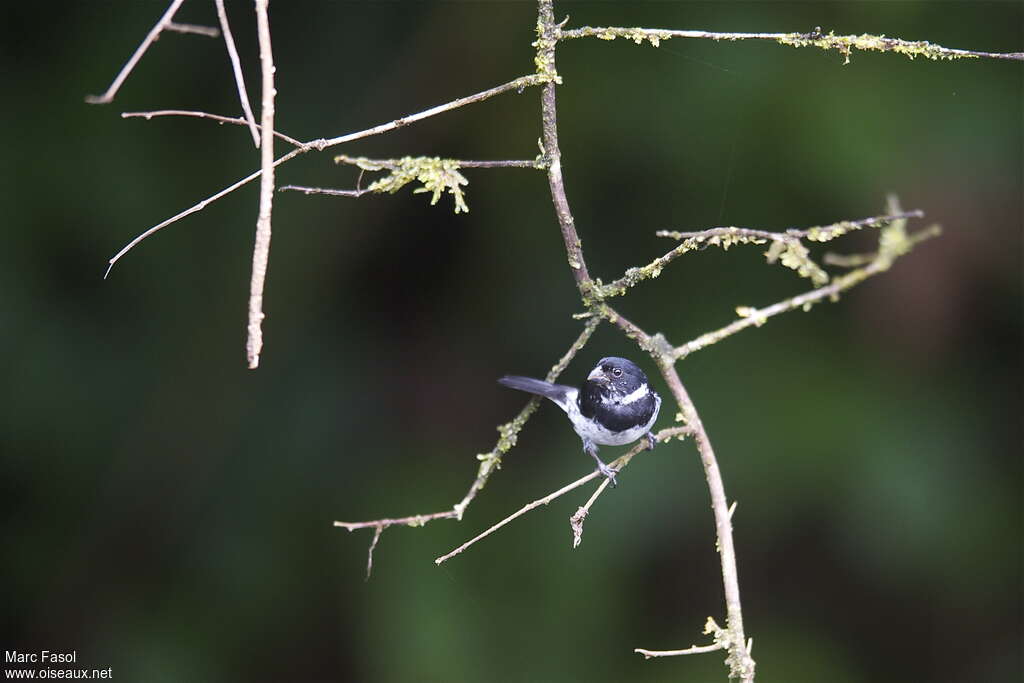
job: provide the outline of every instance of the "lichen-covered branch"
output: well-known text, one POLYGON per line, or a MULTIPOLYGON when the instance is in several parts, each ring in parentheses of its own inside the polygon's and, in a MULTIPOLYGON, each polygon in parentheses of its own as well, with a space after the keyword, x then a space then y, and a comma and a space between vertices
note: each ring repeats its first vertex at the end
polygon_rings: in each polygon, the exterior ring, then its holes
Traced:
POLYGON ((759 327, 772 317, 795 309, 809 310, 814 305, 826 299, 836 300, 840 294, 872 276, 889 269, 893 260, 904 254, 920 242, 940 234, 941 229, 934 225, 910 235, 901 234, 903 229, 899 220, 892 225, 901 227, 887 234, 884 229, 879 241, 884 244, 864 266, 835 277, 830 284, 804 293, 760 309, 742 306, 736 308, 740 318, 726 326, 705 334, 676 348, 672 356, 678 360, 751 326, 759 327))
POLYGON ((548 79, 543 87, 541 99, 541 117, 543 148, 544 155, 547 160, 547 172, 551 197, 567 254, 567 258, 573 278, 583 299, 586 304, 591 294, 592 283, 582 251, 582 244, 575 227, 575 223, 566 194, 561 166, 561 152, 559 144, 557 124, 556 87, 561 80, 556 71, 555 50, 561 27, 555 21, 551 0, 540 0, 538 15, 535 65, 548 79))
POLYGON ((282 186, 279 191, 299 191, 307 195, 318 194, 333 196, 360 197, 368 193, 394 193, 410 182, 416 181, 421 184, 413 193, 432 192, 431 206, 435 204, 445 190, 454 196, 454 213, 469 212, 463 187, 468 185, 468 180, 459 171, 464 168, 523 168, 544 170, 547 162, 539 156, 532 160, 460 160, 435 157, 405 157, 398 159, 376 159, 339 155, 334 158, 336 163, 355 165, 363 171, 373 171, 391 170, 390 174, 373 182, 366 188, 346 189, 325 188, 291 185, 282 186))
MULTIPOLYGON (((731 644, 729 632, 718 625, 712 617, 708 617, 703 631, 705 635, 710 635, 714 638, 712 644, 701 646, 693 645, 689 648, 674 650, 652 650, 641 648, 634 649, 635 653, 642 654, 646 659, 662 657, 681 656, 712 652, 720 650, 728 650, 731 644)), ((752 649, 752 639, 746 642, 746 650, 748 654, 752 649)))
POLYGON ((606 40, 622 38, 641 44, 645 41, 656 47, 662 42, 673 38, 694 39, 709 39, 719 41, 766 40, 793 47, 815 47, 825 50, 836 50, 844 55, 844 63, 849 64, 851 53, 855 50, 890 52, 906 56, 911 59, 918 57, 934 60, 951 60, 965 58, 985 58, 1024 61, 1024 53, 996 53, 943 47, 926 41, 911 41, 879 35, 864 34, 858 35, 837 35, 833 32, 822 33, 820 28, 808 33, 756 33, 614 27, 584 27, 560 31, 557 38, 563 40, 591 37, 606 40))
MULTIPOLYGON (((399 525, 418 527, 439 519, 452 519, 461 520, 467 507, 486 484, 493 472, 500 469, 502 457, 516 445, 519 433, 541 402, 538 397, 533 397, 511 421, 498 426, 499 439, 491 451, 476 456, 479 463, 476 476, 463 498, 450 509, 432 513, 357 522, 334 521, 334 526, 352 530, 371 528, 377 530, 369 551, 368 570, 372 569, 372 555, 381 532, 388 527, 399 525)), ((548 382, 554 382, 568 366, 574 357, 586 344, 602 319, 597 316, 587 320, 581 333, 557 363, 550 369, 545 378, 548 382)))
POLYGON ((806 277, 810 277, 819 285, 828 281, 828 277, 809 257, 805 247, 799 242, 803 239, 814 242, 826 242, 856 230, 867 228, 880 228, 896 220, 923 216, 923 212, 919 211, 899 212, 850 221, 841 221, 827 225, 779 232, 730 226, 713 228, 691 232, 660 230, 656 235, 683 241, 680 245, 646 265, 628 269, 622 276, 605 285, 596 279, 594 290, 602 299, 623 295, 632 287, 644 281, 657 278, 666 266, 684 254, 714 246, 727 250, 737 244, 764 244, 772 241, 772 247, 766 255, 770 263, 781 258, 783 265, 793 268, 806 277))
POLYGON ((606 304, 598 306, 598 313, 618 328, 641 348, 648 352, 657 365, 679 409, 679 415, 694 437, 704 470, 712 505, 716 528, 717 545, 722 573, 727 619, 727 626, 721 639, 729 653, 726 662, 730 669, 730 677, 738 678, 745 683, 751 683, 754 679, 755 662, 750 655, 744 630, 737 566, 732 530, 732 514, 713 447, 694 404, 683 384, 675 367, 676 359, 673 354, 673 348, 662 334, 650 335, 606 304))
MULTIPOLYGON (((531 160, 469 160, 443 159, 461 168, 529 168, 541 170, 546 169, 546 161, 539 156, 531 160)), ((404 157, 400 159, 375 159, 364 157, 352 157, 345 155, 337 155, 334 159, 335 163, 353 165, 365 170, 376 171, 384 169, 397 170, 410 158, 420 160, 436 160, 438 157, 404 157)))
MULTIPOLYGON (((541 498, 526 504, 516 512, 503 519, 471 539, 449 552, 435 559, 435 564, 439 565, 464 551, 473 545, 519 517, 540 506, 545 505, 567 493, 599 477, 603 477, 600 471, 595 470, 589 474, 574 481, 541 498)), ((646 443, 640 441, 628 451, 611 462, 610 466, 621 472, 638 453, 646 450, 646 443)), ((659 442, 666 442, 672 438, 690 433, 684 426, 662 430, 655 436, 659 442)), ((606 487, 609 480, 605 478, 586 505, 587 510, 606 487)), ((578 546, 579 538, 582 533, 582 516, 579 520, 578 534, 574 524, 574 547, 578 546)))

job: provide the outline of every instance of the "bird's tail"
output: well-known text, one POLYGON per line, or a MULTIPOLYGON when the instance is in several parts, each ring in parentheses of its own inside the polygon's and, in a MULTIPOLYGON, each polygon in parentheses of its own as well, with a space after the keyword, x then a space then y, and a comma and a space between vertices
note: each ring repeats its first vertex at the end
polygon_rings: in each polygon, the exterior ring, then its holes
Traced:
POLYGON ((504 376, 497 381, 502 385, 514 389, 546 397, 561 406, 565 405, 569 392, 573 391, 572 387, 554 384, 541 380, 520 376, 504 376))

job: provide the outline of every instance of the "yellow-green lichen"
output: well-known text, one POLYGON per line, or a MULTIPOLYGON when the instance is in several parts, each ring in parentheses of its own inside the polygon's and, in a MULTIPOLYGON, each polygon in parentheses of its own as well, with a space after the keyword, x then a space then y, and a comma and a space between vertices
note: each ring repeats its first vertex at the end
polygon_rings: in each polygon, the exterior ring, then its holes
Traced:
POLYGON ((538 19, 536 26, 537 39, 531 45, 537 50, 534 59, 536 73, 542 82, 552 82, 560 85, 562 81, 555 67, 554 59, 557 29, 553 27, 549 30, 542 19, 538 19))
POLYGON ((367 171, 391 170, 390 174, 371 183, 367 189, 374 192, 387 192, 393 194, 411 182, 419 182, 421 186, 412 191, 416 193, 432 193, 431 205, 435 205, 446 191, 453 196, 455 214, 469 212, 462 187, 468 185, 468 181, 459 171, 459 161, 452 159, 443 159, 439 157, 405 157, 394 160, 371 160, 363 157, 355 158, 340 155, 334 158, 337 163, 349 163, 367 171))
MULTIPOLYGON (((650 29, 609 27, 601 29, 589 29, 589 34, 602 40, 610 41, 620 37, 631 40, 637 45, 641 45, 646 41, 650 43, 653 47, 659 47, 662 40, 667 40, 672 37, 671 33, 664 31, 659 31, 650 29)), ((588 35, 587 29, 584 29, 584 35, 588 35)))
POLYGON ((817 226, 809 228, 803 232, 807 239, 814 242, 825 242, 829 241, 853 231, 865 228, 870 228, 881 227, 887 224, 886 220, 880 218, 876 220, 854 221, 842 221, 825 226, 817 226))
POLYGON ((765 254, 766 259, 770 263, 781 262, 782 265, 794 270, 801 276, 809 278, 815 285, 820 286, 826 284, 829 280, 828 274, 810 258, 807 248, 798 239, 781 239, 774 241, 765 254))
POLYGON ((909 41, 878 35, 865 34, 857 35, 837 35, 833 32, 824 35, 816 31, 810 34, 790 33, 776 39, 780 44, 801 47, 812 46, 827 50, 834 49, 844 55, 844 64, 849 64, 851 54, 854 49, 892 52, 904 55, 911 59, 918 57, 935 60, 966 58, 976 58, 978 56, 965 51, 953 50, 932 44, 927 41, 909 41))

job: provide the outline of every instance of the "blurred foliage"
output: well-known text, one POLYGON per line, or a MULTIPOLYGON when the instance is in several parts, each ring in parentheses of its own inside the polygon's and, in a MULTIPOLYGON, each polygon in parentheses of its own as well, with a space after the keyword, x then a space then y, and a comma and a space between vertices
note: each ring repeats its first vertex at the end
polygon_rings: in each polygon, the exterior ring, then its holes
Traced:
MULTIPOLYGON (((572 552, 568 518, 588 492, 539 509, 438 570, 431 560, 497 519, 591 468, 559 411, 544 405, 464 520, 384 534, 370 583, 362 582, 368 535, 335 530, 330 521, 435 511, 460 499, 498 425, 519 410, 523 399, 493 382, 504 373, 542 374, 576 336, 578 307, 543 176, 534 170, 463 170, 472 187, 472 213, 456 215, 408 193, 350 199, 278 194, 266 302, 266 346, 259 371, 245 371, 243 339, 257 189, 248 187, 149 239, 101 281, 107 259, 132 236, 252 171, 259 159, 246 129, 182 119, 121 121, 117 112, 177 107, 232 114, 239 108, 223 43, 198 36, 166 35, 149 51, 112 106, 86 106, 82 97, 102 91, 166 5, 142 2, 5 4, 2 31, 5 246, 0 252, 2 520, 7 649, 77 648, 80 666, 112 667, 117 681, 591 681, 723 680, 719 655, 644 662, 632 647, 677 648, 698 641, 706 617, 723 611, 708 494, 692 444, 674 445, 637 460, 589 516, 582 547, 572 552)), ((881 54, 842 55, 766 44, 670 40, 658 47, 581 39, 559 47, 559 116, 566 185, 593 274, 608 281, 674 246, 654 232, 731 225, 778 230, 877 215, 890 191, 946 231, 835 304, 789 314, 687 358, 679 369, 714 441, 730 497, 737 499, 736 540, 746 619, 762 681, 1021 680, 1022 66, 998 61, 928 62, 881 54)), ((274 2, 272 6, 280 130, 302 139, 353 132, 531 72, 535 5, 527 2, 426 3, 274 2)), ((722 30, 869 32, 969 49, 1019 52, 1024 44, 1020 3, 803 3, 566 2, 555 7, 574 24, 722 30)), ((687 254, 620 302, 623 314, 679 343, 731 320, 736 305, 766 305, 808 287, 751 248, 687 254)), ((528 89, 332 151, 374 157, 533 158, 540 132, 538 91, 528 89)), ((335 166, 327 152, 280 167, 279 182, 352 188, 359 171, 335 166)), ((228 4, 253 98, 257 52, 249 3, 228 4)), ((639 353, 605 326, 565 375, 572 382, 601 355, 639 353)), ((189 2, 178 20, 215 24, 209 3, 189 2)), ((827 246, 854 252, 871 244, 852 234, 827 246)))

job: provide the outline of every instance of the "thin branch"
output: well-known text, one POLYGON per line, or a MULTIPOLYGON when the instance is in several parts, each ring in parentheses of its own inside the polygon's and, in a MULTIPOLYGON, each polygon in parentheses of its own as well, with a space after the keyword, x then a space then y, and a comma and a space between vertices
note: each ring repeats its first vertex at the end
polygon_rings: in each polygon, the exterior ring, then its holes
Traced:
POLYGON ((855 49, 899 53, 912 59, 918 56, 934 60, 966 58, 986 58, 1024 61, 1024 53, 995 53, 942 47, 925 41, 910 41, 877 35, 836 35, 832 32, 824 35, 819 28, 809 33, 754 33, 656 29, 617 27, 587 27, 561 31, 558 36, 559 40, 594 37, 606 40, 613 40, 620 37, 639 43, 646 41, 657 47, 662 40, 674 38, 709 39, 718 41, 759 40, 769 40, 784 45, 796 47, 812 46, 827 50, 835 49, 842 53, 847 64, 851 53, 855 49))
POLYGON ((633 652, 641 654, 647 659, 651 658, 677 656, 712 652, 725 649, 723 646, 717 643, 712 643, 711 645, 699 646, 694 645, 686 649, 661 651, 637 648, 633 652))
POLYGON ((250 105, 239 58, 229 24, 223 0, 215 0, 218 17, 229 56, 244 117, 249 127, 255 146, 259 149, 261 142, 260 134, 250 105))
POLYGON ((583 528, 583 524, 593 504, 608 486, 610 480, 606 477, 597 488, 588 500, 585 505, 580 507, 570 518, 570 525, 573 535, 573 549, 577 548, 582 541, 583 528))
MULTIPOLYGON (((598 477, 603 477, 600 471, 596 470, 589 474, 568 484, 553 492, 522 507, 516 512, 493 525, 483 532, 444 555, 436 558, 434 563, 438 565, 459 554, 517 518, 542 505, 546 505, 552 501, 598 477)), ((636 443, 628 452, 611 461, 610 466, 619 470, 624 469, 637 454, 647 450, 646 440, 636 443)), ((660 431, 656 437, 659 441, 668 441, 674 436, 688 433, 689 429, 685 427, 674 427, 660 431)), ((588 509, 605 488, 608 482, 607 477, 591 497, 587 504, 588 509)))
POLYGON ((374 191, 367 188, 347 190, 343 189, 323 188, 294 185, 285 185, 278 188, 278 192, 287 191, 299 191, 306 195, 311 195, 318 194, 331 196, 360 197, 369 193, 374 193, 374 191))
MULTIPOLYGON (((320 138, 306 142, 274 161, 272 167, 276 167, 302 154, 312 151, 321 151, 327 148, 348 142, 384 133, 414 122, 470 104, 488 99, 496 95, 513 90, 521 91, 527 87, 537 85, 544 82, 537 74, 521 77, 496 87, 428 109, 423 111, 363 130, 329 139, 320 138)), ((211 203, 231 193, 262 175, 264 170, 260 169, 241 179, 183 211, 137 235, 109 260, 104 279, 108 276, 114 264, 137 245, 160 230, 191 214, 202 210, 211 203)))
POLYGON ((254 243, 252 272, 251 276, 246 349, 249 369, 257 369, 262 348, 263 295, 268 262, 272 228, 272 204, 274 193, 274 127, 275 97, 274 66, 268 13, 268 0, 255 0, 262 80, 261 127, 261 180, 259 210, 254 243))
POLYGON ((386 518, 368 521, 354 522, 334 521, 333 526, 352 531, 369 528, 378 528, 385 529, 392 526, 399 526, 420 527, 429 522, 441 519, 452 519, 458 516, 456 510, 446 510, 446 511, 395 518, 386 518))
POLYGON ((712 504, 716 527, 717 545, 720 559, 726 605, 730 655, 727 659, 731 677, 739 678, 745 683, 753 682, 755 665, 746 648, 735 551, 733 541, 730 509, 716 457, 707 433, 696 409, 676 370, 672 347, 661 334, 649 335, 606 304, 602 304, 597 311, 650 354, 657 364, 679 408, 685 423, 692 431, 705 473, 712 504))
MULTIPOLYGON (((363 171, 377 171, 386 169, 391 171, 408 170, 411 163, 418 161, 428 162, 430 166, 437 166, 439 162, 450 164, 452 172, 464 168, 543 168, 543 162, 536 160, 442 160, 438 158, 408 157, 404 159, 373 159, 362 157, 350 157, 346 155, 337 155, 334 162, 357 166, 363 171)), ((357 198, 369 193, 379 194, 394 191, 394 185, 384 185, 378 182, 367 188, 343 189, 290 185, 280 187, 278 191, 299 191, 307 195, 317 194, 321 195, 357 198)), ((456 206, 461 206, 457 199, 456 206)), ((456 194, 461 198, 462 192, 456 194)))
MULTIPOLYGON (((212 120, 221 123, 226 123, 248 127, 249 123, 246 119, 235 117, 230 117, 198 111, 184 110, 158 110, 145 112, 125 112, 121 113, 121 118, 142 118, 149 120, 154 117, 178 116, 199 118, 212 120)), ((304 143, 275 129, 274 136, 296 147, 302 147, 304 143)), ((257 130, 261 130, 259 124, 255 124, 257 130)))
MULTIPOLYGON (((542 498, 536 500, 524 506, 519 510, 448 553, 433 560, 438 565, 459 554, 477 542, 488 536, 520 516, 541 505, 545 505, 555 499, 577 488, 598 477, 604 476, 597 470, 561 488, 542 498)), ((621 458, 611 464, 614 468, 621 458)))
MULTIPOLYGON (((813 305, 827 298, 835 299, 842 292, 853 287, 869 277, 885 271, 891 264, 891 260, 879 258, 876 254, 872 261, 865 266, 837 277, 829 284, 760 309, 742 309, 742 317, 723 327, 703 335, 674 349, 672 356, 678 360, 751 326, 761 326, 771 317, 799 308, 807 310, 813 305)), ((913 247, 920 242, 940 234, 939 226, 932 226, 907 237, 907 248, 913 247)))
POLYGON ((873 216, 856 220, 845 220, 826 225, 800 229, 793 228, 779 232, 733 227, 719 227, 693 232, 683 232, 662 230, 655 234, 660 237, 666 237, 678 240, 696 238, 706 238, 716 236, 728 236, 733 235, 767 239, 780 239, 785 237, 808 238, 812 241, 824 242, 852 231, 864 228, 881 228, 896 220, 924 217, 924 212, 920 210, 894 213, 873 216))
POLYGON ((482 101, 511 90, 515 90, 520 93, 528 87, 536 86, 543 82, 542 78, 534 73, 481 92, 445 103, 414 114, 408 115, 380 125, 361 131, 326 139, 320 139, 312 141, 307 144, 320 150, 347 142, 384 133, 427 118, 471 104, 482 101))
POLYGON ((378 526, 376 529, 368 550, 368 554, 366 574, 365 580, 367 581, 371 578, 373 563, 373 555, 383 531, 383 527, 378 526))
POLYGON ((86 95, 85 102, 92 104, 103 104, 111 102, 119 89, 132 70, 152 43, 158 38, 160 33, 171 24, 174 15, 185 0, 173 0, 168 8, 158 21, 148 33, 142 42, 122 68, 106 91, 101 95, 86 95))
POLYGON ((169 22, 164 28, 164 30, 176 32, 184 34, 190 34, 201 35, 212 38, 219 38, 220 32, 217 28, 200 25, 174 22, 169 22))
MULTIPOLYGON (((460 168, 544 168, 543 160, 533 159, 531 160, 452 160, 460 168)), ((352 157, 343 154, 335 156, 334 161, 337 163, 356 166, 368 170, 374 170, 386 168, 390 170, 397 170, 401 165, 402 159, 378 159, 362 157, 352 157)))
MULTIPOLYGON (((262 169, 256 171, 183 211, 162 222, 157 224, 136 236, 108 261, 108 267, 104 275, 104 280, 108 277, 113 267, 122 257, 147 238, 166 227, 191 214, 202 210, 211 203, 231 193, 261 176, 262 169)), ((311 150, 304 146, 295 149, 274 161, 273 166, 278 166, 303 153, 311 150)))
POLYGON ((542 91, 542 114, 543 152, 548 162, 547 169, 550 192, 557 219, 562 235, 572 276, 582 297, 587 300, 593 284, 582 253, 582 245, 577 232, 565 190, 561 167, 561 154, 558 137, 556 88, 560 78, 557 73, 555 59, 555 50, 561 26, 555 23, 551 0, 540 0, 539 5, 537 52, 535 61, 547 79, 542 91))
POLYGON ((822 261, 828 265, 844 268, 853 268, 862 266, 870 263, 876 257, 876 253, 848 254, 840 254, 832 252, 827 252, 823 257, 822 261))
POLYGON ((736 558, 732 530, 731 514, 721 475, 711 442, 695 407, 680 379, 673 362, 663 355, 659 366, 671 392, 679 405, 688 425, 693 431, 708 485, 715 519, 717 540, 723 579, 727 618, 727 628, 730 634, 729 656, 726 661, 730 668, 730 675, 746 683, 754 681, 755 663, 745 645, 745 637, 736 558))
POLYGON ((923 211, 917 210, 870 217, 852 221, 839 221, 832 224, 801 229, 791 229, 781 232, 735 227, 717 227, 695 232, 685 232, 661 230, 655 235, 680 240, 681 244, 644 266, 629 268, 622 276, 607 284, 599 283, 595 290, 604 298, 624 295, 630 288, 644 281, 658 277, 664 268, 683 254, 712 245, 720 246, 727 249, 734 244, 743 243, 762 244, 769 241, 795 243, 804 238, 816 242, 825 242, 852 231, 870 227, 882 227, 896 220, 923 217, 923 211))
MULTIPOLYGON (((449 510, 426 514, 421 514, 398 518, 389 518, 359 522, 334 521, 334 526, 344 528, 350 531, 367 528, 382 529, 398 525, 418 527, 439 519, 452 519, 461 520, 466 510, 478 493, 483 489, 493 472, 500 468, 502 456, 516 445, 519 432, 539 405, 540 399, 535 397, 529 400, 513 420, 497 427, 500 437, 491 452, 476 456, 480 463, 475 479, 462 499, 449 510)), ((602 319, 596 316, 587 320, 581 333, 565 353, 546 375, 546 381, 554 382, 561 374, 576 355, 586 344, 602 319)))
MULTIPOLYGON (((610 480, 605 478, 585 504, 576 510, 570 519, 570 524, 573 534, 573 549, 577 548, 582 541, 583 523, 588 515, 591 508, 598 498, 607 488, 610 480)), ((682 438, 693 433, 692 430, 687 426, 662 429, 656 436, 658 443, 666 443, 674 437, 682 438)), ((631 452, 627 455, 631 458, 635 453, 631 452)))
POLYGON ((459 160, 458 162, 461 168, 523 168, 544 169, 543 163, 535 159, 533 160, 459 160))

